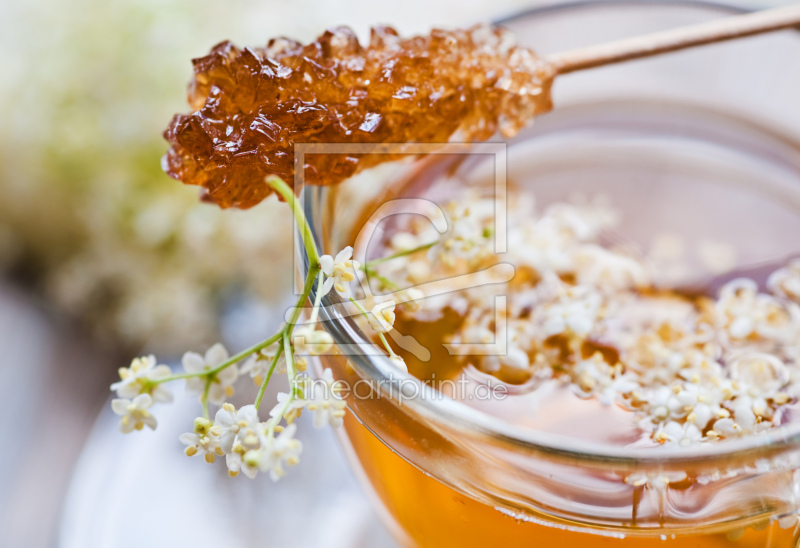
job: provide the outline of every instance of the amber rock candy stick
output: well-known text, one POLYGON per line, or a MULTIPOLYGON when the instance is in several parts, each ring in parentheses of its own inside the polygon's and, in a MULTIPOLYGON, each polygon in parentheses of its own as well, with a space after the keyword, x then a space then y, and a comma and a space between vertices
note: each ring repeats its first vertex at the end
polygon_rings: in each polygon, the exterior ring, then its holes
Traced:
MULTIPOLYGON (((187 95, 194 113, 175 115, 164 134, 171 146, 163 160, 165 172, 187 184, 203 186, 205 199, 224 207, 252 208, 271 193, 263 178, 275 174, 291 184, 295 179, 294 143, 440 143, 485 140, 498 132, 507 137, 515 134, 536 116, 551 109, 550 89, 555 72, 550 62, 517 45, 508 30, 481 25, 465 30, 433 30, 429 36, 402 38, 390 27, 372 28, 369 46, 363 48, 350 28, 338 27, 327 31, 307 46, 285 38, 272 39, 266 48, 239 48, 226 41, 214 47, 208 56, 193 60, 195 74, 187 95)), ((306 184, 325 185, 337 184, 363 169, 397 158, 400 154, 306 154, 303 172, 306 184)))

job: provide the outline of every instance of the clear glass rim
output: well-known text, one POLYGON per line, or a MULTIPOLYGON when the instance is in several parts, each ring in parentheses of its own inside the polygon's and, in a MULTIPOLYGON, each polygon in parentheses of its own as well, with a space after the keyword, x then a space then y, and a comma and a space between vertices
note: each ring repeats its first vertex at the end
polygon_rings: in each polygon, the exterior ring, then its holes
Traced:
MULTIPOLYGON (((688 448, 638 448, 612 447, 598 443, 517 427, 453 399, 437 396, 435 389, 409 374, 398 371, 383 353, 375 355, 373 343, 365 338, 352 318, 342 313, 340 297, 333 292, 323 297, 320 317, 338 346, 358 350, 347 355, 354 368, 363 378, 376 382, 385 397, 408 409, 411 413, 455 431, 521 452, 537 453, 555 458, 629 469, 645 467, 675 468, 708 464, 724 459, 726 463, 771 457, 800 447, 800 421, 760 434, 714 444, 705 444, 688 448), (403 398, 402 402, 395 397, 403 383, 417 384, 416 397, 403 398)), ((500 25, 521 18, 584 8, 611 6, 657 6, 693 7, 730 13, 740 13, 754 10, 721 2, 698 0, 578 0, 570 2, 545 5, 523 10, 495 22, 500 25)), ((318 249, 324 249, 322 237, 323 215, 328 188, 301 187, 301 200, 318 249)), ((301 263, 299 267, 305 275, 308 271, 308 259, 300 243, 298 253, 301 263)), ((800 144, 783 136, 787 146, 800 152, 800 144)))

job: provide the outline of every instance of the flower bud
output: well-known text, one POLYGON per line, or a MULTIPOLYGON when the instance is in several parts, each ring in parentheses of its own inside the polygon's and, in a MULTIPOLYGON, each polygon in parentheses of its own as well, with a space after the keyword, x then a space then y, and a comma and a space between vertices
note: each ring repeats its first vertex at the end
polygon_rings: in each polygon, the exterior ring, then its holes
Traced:
POLYGON ((202 417, 197 417, 194 421, 194 432, 201 436, 207 435, 213 425, 210 420, 206 419, 202 417))
POLYGON ((254 450, 250 450, 244 454, 243 458, 243 462, 249 467, 257 467, 259 464, 260 456, 258 451, 254 450))
POLYGON ((389 356, 389 361, 395 366, 399 369, 407 373, 408 369, 406 364, 402 357, 398 356, 399 355, 389 356))

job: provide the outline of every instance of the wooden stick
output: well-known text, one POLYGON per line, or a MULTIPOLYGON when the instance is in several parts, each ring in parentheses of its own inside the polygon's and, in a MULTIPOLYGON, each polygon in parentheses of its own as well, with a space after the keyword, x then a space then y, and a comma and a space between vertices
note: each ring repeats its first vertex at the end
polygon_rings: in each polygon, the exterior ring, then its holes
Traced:
POLYGON ((556 68, 558 74, 562 74, 683 49, 695 46, 717 42, 800 26, 800 3, 794 5, 760 11, 743 15, 734 16, 709 22, 607 43, 598 45, 575 49, 555 54, 548 57, 556 68))

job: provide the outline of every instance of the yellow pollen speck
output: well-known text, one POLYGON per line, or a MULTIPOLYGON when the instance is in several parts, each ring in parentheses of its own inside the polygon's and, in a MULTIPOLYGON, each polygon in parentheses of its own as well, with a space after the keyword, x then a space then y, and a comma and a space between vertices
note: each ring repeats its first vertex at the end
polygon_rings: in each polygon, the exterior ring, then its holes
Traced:
POLYGON ((254 384, 255 384, 259 386, 261 385, 263 381, 263 377, 261 375, 257 375, 253 378, 254 384))
POLYGON ((216 447, 215 450, 216 455, 219 456, 224 456, 225 453, 224 452, 221 447, 216 447))
POLYGON ((224 403, 226 404, 223 404, 223 409, 228 412, 230 413, 234 413, 235 412, 235 408, 232 404, 228 403, 224 403))
POLYGON ((190 457, 194 456, 198 451, 197 447, 195 446, 190 446, 185 449, 185 454, 190 457))
POLYGON ((228 474, 229 474, 230 477, 234 477, 238 476, 239 472, 237 471, 229 470, 228 474))
POLYGON ((206 453, 204 456, 206 462, 210 464, 211 464, 215 463, 216 457, 214 453, 206 453))
POLYGON ((230 397, 233 396, 234 392, 234 388, 231 386, 226 386, 225 389, 225 393, 226 397, 230 397))

